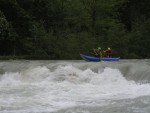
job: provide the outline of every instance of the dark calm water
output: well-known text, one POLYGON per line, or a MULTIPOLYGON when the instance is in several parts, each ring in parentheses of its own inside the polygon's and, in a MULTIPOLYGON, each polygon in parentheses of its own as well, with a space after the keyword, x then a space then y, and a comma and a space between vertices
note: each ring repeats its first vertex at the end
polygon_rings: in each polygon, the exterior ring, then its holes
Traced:
POLYGON ((23 60, 17 61, 0 61, 0 113, 150 113, 150 60, 122 60, 115 62, 87 62, 82 60, 64 61, 28 61, 23 60))

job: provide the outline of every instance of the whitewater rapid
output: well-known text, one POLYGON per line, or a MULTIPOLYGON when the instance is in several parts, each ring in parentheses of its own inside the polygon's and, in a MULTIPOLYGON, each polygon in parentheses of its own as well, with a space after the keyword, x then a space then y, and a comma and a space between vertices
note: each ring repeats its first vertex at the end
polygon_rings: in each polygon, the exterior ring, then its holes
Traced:
MULTIPOLYGON (((142 109, 140 108, 143 104, 148 106, 150 106, 150 99, 146 99, 150 97, 150 83, 149 85, 150 77, 150 60, 123 60, 118 62, 96 62, 74 61, 1 61, 0 64, 0 113, 52 113, 56 112, 63 113, 74 113, 78 112, 83 113, 102 113, 107 111, 107 113, 111 113, 115 110, 112 107, 121 105, 128 108, 130 112, 134 113, 148 113, 150 109, 149 107, 142 109), (142 104, 136 106, 136 104, 139 99, 142 100, 142 104), (138 108, 135 109, 130 109, 135 106, 138 108), (128 107, 127 103, 130 105, 128 107)), ((129 112, 120 107, 118 107, 125 112, 129 112)), ((114 111, 118 113, 121 111, 114 111)))

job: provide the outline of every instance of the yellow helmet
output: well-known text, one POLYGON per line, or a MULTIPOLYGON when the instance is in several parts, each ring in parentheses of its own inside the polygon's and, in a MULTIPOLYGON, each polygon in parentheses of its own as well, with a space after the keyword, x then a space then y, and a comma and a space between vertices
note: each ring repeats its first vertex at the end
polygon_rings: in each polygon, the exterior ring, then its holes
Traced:
POLYGON ((109 50, 110 50, 109 46, 108 49, 109 50))

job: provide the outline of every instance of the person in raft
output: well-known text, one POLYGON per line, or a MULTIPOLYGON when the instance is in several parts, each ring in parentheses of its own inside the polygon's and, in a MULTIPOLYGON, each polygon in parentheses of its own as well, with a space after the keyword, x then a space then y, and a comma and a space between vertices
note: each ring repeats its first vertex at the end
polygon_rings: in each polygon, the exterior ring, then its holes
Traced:
POLYGON ((94 52, 96 57, 100 57, 101 59, 103 57, 101 47, 96 48, 98 49, 93 49, 94 52))
POLYGON ((112 55, 112 50, 108 47, 107 49, 102 52, 106 53, 108 58, 110 58, 112 55))

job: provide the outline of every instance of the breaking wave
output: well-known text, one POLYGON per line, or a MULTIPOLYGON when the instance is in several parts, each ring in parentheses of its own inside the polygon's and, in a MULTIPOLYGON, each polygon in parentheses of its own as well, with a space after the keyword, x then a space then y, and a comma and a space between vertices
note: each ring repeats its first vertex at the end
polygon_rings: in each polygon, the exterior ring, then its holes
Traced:
POLYGON ((21 61, 16 62, 0 62, 1 69, 0 80, 0 111, 4 113, 12 112, 17 113, 24 112, 28 113, 29 112, 51 112, 66 108, 75 106, 86 105, 102 106, 105 104, 109 104, 105 101, 111 100, 115 100, 135 98, 142 96, 146 96, 150 95, 150 84, 148 83, 150 79, 150 73, 149 69, 150 67, 149 62, 142 61, 136 62, 138 61, 105 62, 94 63, 90 62, 77 61, 62 61, 56 62, 54 61, 50 63, 42 61, 38 62, 26 62, 20 63, 21 61), (11 68, 12 64, 14 66, 11 68))

